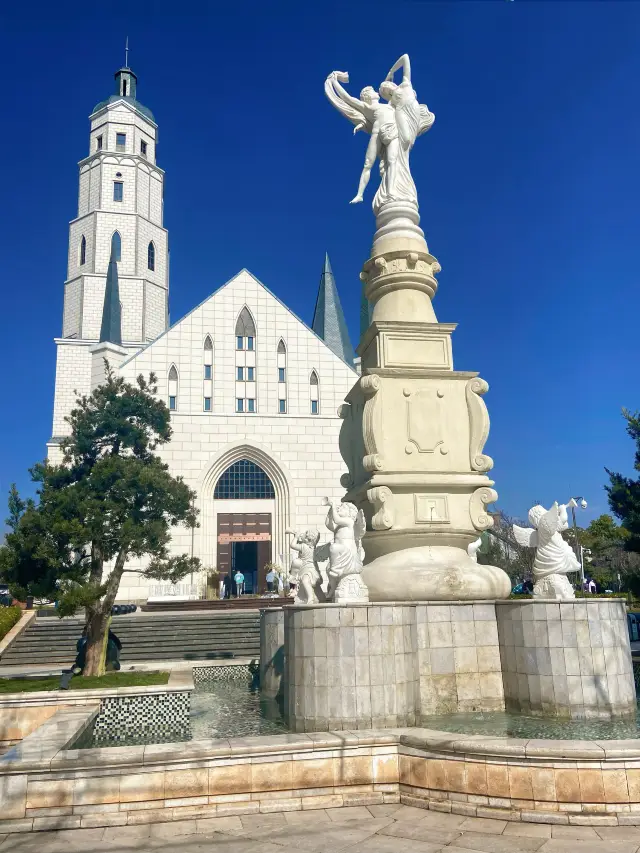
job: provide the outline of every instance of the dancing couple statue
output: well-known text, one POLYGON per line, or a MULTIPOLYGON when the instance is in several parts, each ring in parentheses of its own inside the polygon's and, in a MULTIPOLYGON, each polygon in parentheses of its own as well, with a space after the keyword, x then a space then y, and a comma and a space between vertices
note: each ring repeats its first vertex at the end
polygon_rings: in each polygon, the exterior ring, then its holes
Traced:
POLYGON ((291 530, 285 531, 294 537, 289 547, 297 554, 292 561, 290 578, 297 584, 296 604, 314 604, 323 602, 350 603, 368 601, 368 590, 361 577, 363 565, 364 553, 361 542, 366 526, 363 512, 350 503, 325 499, 325 505, 329 507, 325 525, 334 535, 333 541, 318 547, 319 533, 312 529, 301 535, 291 530), (329 562, 326 582, 319 564, 329 562))
POLYGON ((411 82, 411 72, 409 56, 405 54, 394 64, 377 92, 369 85, 361 91, 359 99, 350 95, 341 84, 350 81, 347 72, 333 71, 325 80, 325 92, 332 105, 354 124, 354 133, 364 129, 370 136, 357 193, 350 203, 361 203, 375 160, 379 159, 381 181, 373 202, 373 209, 376 216, 384 204, 393 201, 411 201, 417 206, 417 192, 410 170, 409 155, 417 137, 427 131, 433 124, 435 117, 424 104, 419 103, 411 82), (394 83, 394 74, 402 68, 402 83, 394 83))

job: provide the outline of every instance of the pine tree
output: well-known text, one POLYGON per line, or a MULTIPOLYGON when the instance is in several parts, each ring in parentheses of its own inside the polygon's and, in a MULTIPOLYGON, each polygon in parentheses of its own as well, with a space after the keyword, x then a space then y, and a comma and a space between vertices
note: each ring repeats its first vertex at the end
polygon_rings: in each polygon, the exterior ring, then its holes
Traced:
POLYGON ((60 467, 41 462, 30 471, 38 487, 38 503, 21 501, 16 490, 11 490, 9 532, 5 546, 0 551, 0 567, 14 594, 25 591, 57 598, 59 616, 75 613, 78 607, 85 607, 87 639, 85 675, 103 675, 111 611, 124 571, 137 571, 147 577, 176 581, 199 568, 199 560, 185 554, 169 557, 170 528, 179 524, 196 526, 195 493, 178 477, 171 476, 165 463, 152 451, 171 440, 170 411, 158 397, 153 373, 148 382, 140 375, 135 386, 117 377, 106 363, 106 382, 78 401, 67 420, 72 431, 62 444, 64 459, 60 467), (126 564, 132 558, 147 559, 147 568, 134 570, 126 564))

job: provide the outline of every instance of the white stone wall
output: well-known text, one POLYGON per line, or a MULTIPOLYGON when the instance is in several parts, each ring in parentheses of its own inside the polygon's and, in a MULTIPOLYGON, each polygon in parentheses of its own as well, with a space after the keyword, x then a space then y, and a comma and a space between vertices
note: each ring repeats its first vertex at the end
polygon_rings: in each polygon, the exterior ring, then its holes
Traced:
POLYGON ((73 407, 78 396, 89 393, 91 374, 91 356, 88 343, 74 341, 68 341, 60 339, 57 342, 56 383, 52 435, 56 437, 69 434, 69 430, 65 420, 73 407))
POLYGON ((82 289, 82 282, 80 278, 66 283, 64 296, 63 325, 62 333, 63 337, 72 338, 80 338, 80 332, 81 309, 82 289))
POLYGON ((167 323, 167 293, 166 289, 151 282, 147 281, 145 284, 145 340, 152 340, 162 333, 166 327, 167 323))
MULTIPOLYGON (((215 484, 208 476, 234 447, 243 446, 267 455, 289 484, 288 524, 301 529, 316 527, 329 539, 324 523, 326 508, 321 504, 324 497, 340 498, 344 492, 339 479, 346 470, 338 449, 338 435, 341 423, 336 411, 358 375, 328 349, 324 343, 267 290, 247 272, 242 272, 150 345, 127 361, 119 371, 129 380, 152 371, 158 375, 159 393, 167 400, 169 367, 175 363, 179 373, 178 408, 172 415, 173 440, 159 451, 175 475, 180 475, 197 492, 201 523, 193 538, 194 552, 208 567, 216 564, 216 537, 213 492, 215 484), (256 327, 255 349, 257 414, 236 414, 236 358, 235 323, 245 304, 252 313, 256 327), (277 346, 282 337, 287 346, 288 382, 288 413, 278 414, 277 346), (203 411, 204 339, 209 334, 213 343, 213 405, 211 413, 203 411), (320 414, 311 416, 309 376, 314 368, 319 376, 320 414)), ((119 594, 120 599, 145 599, 148 583, 138 575, 126 575, 119 594)), ((172 553, 191 553, 191 531, 182 528, 173 532, 172 553)), ((283 529, 274 531, 273 556, 288 564, 289 556, 283 529)), ((274 519, 274 527, 284 527, 283 514, 274 519)))
MULTIPOLYGON (((90 350, 96 342, 81 340, 71 340, 60 338, 55 341, 57 350, 54 406, 52 432, 53 437, 69 435, 69 427, 65 420, 73 408, 78 397, 90 393, 91 385, 92 359, 90 350)), ((135 350, 129 348, 132 354, 135 350)), ((57 461, 50 456, 52 460, 57 461)))
POLYGON ((133 107, 123 102, 108 105, 109 106, 92 116, 91 121, 90 144, 90 154, 95 153, 97 144, 96 140, 98 136, 103 135, 103 150, 115 152, 116 148, 116 133, 123 132, 127 136, 125 154, 140 154, 140 139, 147 141, 147 158, 151 163, 155 163, 155 146, 157 130, 156 125, 136 112, 133 107))

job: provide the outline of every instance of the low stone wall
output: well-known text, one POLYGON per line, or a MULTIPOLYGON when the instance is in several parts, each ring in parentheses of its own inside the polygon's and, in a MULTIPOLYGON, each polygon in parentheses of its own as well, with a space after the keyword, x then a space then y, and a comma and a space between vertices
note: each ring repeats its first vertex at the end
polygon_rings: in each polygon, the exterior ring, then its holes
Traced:
POLYGON ((630 715, 636 711, 636 694, 628 633, 625 602, 621 600, 597 600, 579 599, 574 601, 548 602, 516 600, 495 603, 499 635, 506 708, 510 711, 535 715, 580 718, 609 718, 630 715))
POLYGON ((165 731, 165 737, 189 732, 190 720, 190 697, 194 687, 191 670, 173 670, 166 685, 76 690, 39 691, 5 694, 0 697, 0 746, 10 746, 21 741, 30 735, 60 710, 71 708, 96 707, 95 729, 97 740, 101 737, 106 741, 117 739, 129 739, 150 732, 165 731))
POLYGON ((0 833, 84 827, 114 826, 237 815, 403 802, 415 806, 473 816, 537 822, 596 825, 640 825, 640 741, 549 741, 469 736, 418 729, 300 734, 119 748, 75 750, 64 747, 94 720, 98 707, 60 710, 51 720, 0 759, 0 833))
POLYGON ((60 703, 40 706, 27 707, 15 706, 0 706, 0 747, 6 747, 18 743, 34 731, 56 713, 64 705, 60 703))

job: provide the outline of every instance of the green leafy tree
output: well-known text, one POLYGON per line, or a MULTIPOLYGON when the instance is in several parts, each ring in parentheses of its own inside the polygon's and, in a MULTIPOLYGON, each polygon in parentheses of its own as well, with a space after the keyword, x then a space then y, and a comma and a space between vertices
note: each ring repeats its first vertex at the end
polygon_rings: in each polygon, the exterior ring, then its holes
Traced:
POLYGON ((514 537, 513 530, 513 524, 525 527, 529 526, 528 522, 513 518, 502 511, 493 512, 494 525, 482 534, 482 544, 478 552, 478 562, 487 565, 493 565, 503 569, 509 576, 513 583, 531 579, 535 550, 521 546, 514 537))
MULTIPOLYGON (((606 469, 610 480, 610 485, 606 487, 611 510, 621 521, 628 534, 625 543, 625 548, 629 551, 640 552, 640 478, 627 477, 619 473, 615 473, 606 469)), ((632 413, 626 409, 622 411, 627 423, 626 431, 636 444, 634 463, 634 470, 640 473, 640 412, 632 413)))
POLYGON ((156 398, 157 389, 153 373, 148 382, 140 375, 135 386, 116 376, 106 363, 106 382, 78 401, 67 420, 72 432, 62 443, 63 465, 37 464, 32 471, 32 478, 38 485, 38 503, 21 502, 16 492, 10 499, 10 516, 15 523, 0 554, 0 566, 13 589, 38 589, 56 596, 61 616, 75 612, 78 607, 85 607, 87 639, 85 675, 103 675, 111 611, 124 571, 136 571, 150 578, 176 581, 199 568, 199 560, 185 555, 169 556, 170 528, 180 524, 196 526, 195 493, 178 477, 171 476, 165 463, 153 452, 171 439, 170 415, 166 405, 156 398), (126 564, 134 557, 146 560, 146 569, 133 569, 126 564))

